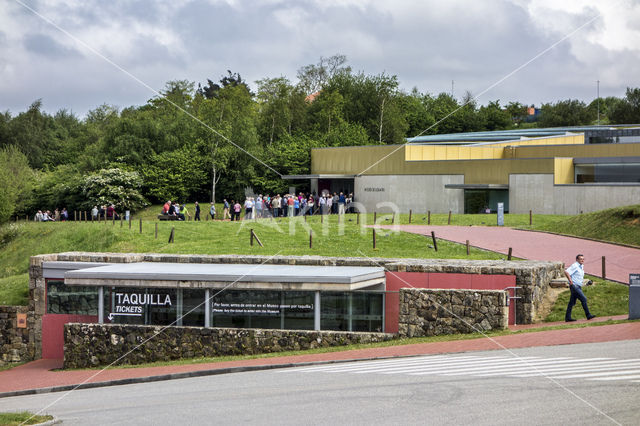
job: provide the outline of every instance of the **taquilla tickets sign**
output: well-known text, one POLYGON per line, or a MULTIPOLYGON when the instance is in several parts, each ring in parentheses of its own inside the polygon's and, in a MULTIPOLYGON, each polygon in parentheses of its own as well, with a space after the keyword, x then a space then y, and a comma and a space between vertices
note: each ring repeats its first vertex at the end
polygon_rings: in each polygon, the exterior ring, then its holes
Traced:
POLYGON ((158 293, 154 294, 142 293, 115 292, 113 295, 113 308, 108 317, 111 319, 116 316, 140 316, 144 313, 145 307, 149 306, 168 307, 173 306, 174 302, 169 294, 158 293))

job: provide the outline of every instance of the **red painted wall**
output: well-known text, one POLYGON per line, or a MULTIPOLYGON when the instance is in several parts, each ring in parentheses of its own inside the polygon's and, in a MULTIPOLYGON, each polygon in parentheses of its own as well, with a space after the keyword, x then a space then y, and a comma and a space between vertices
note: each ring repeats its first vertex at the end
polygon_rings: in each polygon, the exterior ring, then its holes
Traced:
MULTIPOLYGON (((399 272, 386 272, 386 289, 389 293, 385 294, 385 332, 394 333, 398 331, 399 313, 399 289, 404 288, 460 289, 501 290, 515 285, 515 275, 498 275, 443 273, 399 272)), ((509 324, 514 324, 514 303, 510 303, 509 324)), ((513 296, 513 290, 509 290, 513 296)))
POLYGON ((64 356, 64 324, 73 322, 82 323, 98 323, 98 316, 80 315, 54 314, 45 314, 42 319, 42 358, 49 359, 62 359, 64 356))

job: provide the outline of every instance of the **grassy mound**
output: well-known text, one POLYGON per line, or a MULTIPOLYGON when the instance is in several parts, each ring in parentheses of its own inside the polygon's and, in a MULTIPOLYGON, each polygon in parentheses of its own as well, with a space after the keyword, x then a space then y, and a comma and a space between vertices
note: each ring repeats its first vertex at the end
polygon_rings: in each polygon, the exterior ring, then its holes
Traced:
POLYGON ((640 246, 640 204, 631 206, 619 207, 596 212, 566 217, 561 217, 555 220, 534 225, 532 229, 542 230, 575 236, 631 245, 640 246))

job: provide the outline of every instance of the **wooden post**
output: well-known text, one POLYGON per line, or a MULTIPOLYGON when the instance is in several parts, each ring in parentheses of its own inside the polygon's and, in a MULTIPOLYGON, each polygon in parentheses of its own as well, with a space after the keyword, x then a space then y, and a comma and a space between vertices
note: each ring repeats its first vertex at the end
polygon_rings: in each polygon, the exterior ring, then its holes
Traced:
POLYGON ((253 229, 252 228, 250 232, 251 234, 251 245, 253 245, 253 239, 255 239, 260 246, 260 247, 264 247, 257 235, 255 233, 253 229))
POLYGON ((392 224, 396 223, 395 222, 395 211, 392 215, 392 224))
POLYGON ((603 280, 606 279, 606 267, 605 256, 602 256, 602 278, 603 280))
POLYGON ((321 223, 325 222, 324 221, 324 212, 321 212, 321 223))
POLYGON ((530 209, 529 214, 529 224, 531 227, 532 223, 532 212, 530 209))
POLYGON ((438 251, 436 238, 435 235, 434 231, 431 231, 432 240, 433 242, 434 248, 436 252, 438 251))
POLYGON ((431 213, 429 209, 428 214, 428 225, 430 225, 431 221, 431 213))
POLYGON ((253 238, 254 232, 253 234, 253 229, 250 229, 250 246, 253 246, 253 238))
POLYGON ((312 230, 310 230, 309 235, 309 247, 311 250, 312 246, 312 230))
POLYGON ((129 225, 129 229, 131 229, 131 219, 132 219, 130 214, 129 218, 129 222, 128 220, 129 225))
POLYGON ((376 232, 375 228, 371 230, 373 231, 373 235, 372 233, 373 242, 373 249, 376 249, 376 232))
POLYGON ((358 211, 357 216, 357 225, 361 224, 360 223, 360 214, 358 211))
POLYGON ((123 218, 121 214, 120 219, 120 223, 122 229, 123 226, 123 218))
POLYGON ((140 217, 139 222, 139 230, 142 235, 142 220, 140 217))
POLYGON ((451 223, 451 216, 452 212, 450 211, 449 210, 448 221, 448 225, 452 224, 451 223))
POLYGON ((411 224, 412 218, 412 211, 410 208, 409 217, 409 224, 411 224))
POLYGON ((158 237, 158 224, 156 221, 155 226, 155 239, 159 238, 158 237))
POLYGON ((74 222, 77 221, 77 211, 74 210, 74 222))
POLYGON ((507 260, 511 261, 512 259, 512 247, 509 247, 508 251, 508 255, 507 260))
POLYGON ((174 241, 175 228, 173 226, 170 233, 168 244, 169 243, 173 243, 174 241))
POLYGON ((112 217, 112 226, 115 226, 115 212, 114 210, 112 217))
POLYGON ((377 212, 374 211, 374 220, 373 224, 375 225, 377 221, 377 212))
POLYGON ((469 240, 466 240, 466 253, 468 257, 470 254, 470 249, 469 240))

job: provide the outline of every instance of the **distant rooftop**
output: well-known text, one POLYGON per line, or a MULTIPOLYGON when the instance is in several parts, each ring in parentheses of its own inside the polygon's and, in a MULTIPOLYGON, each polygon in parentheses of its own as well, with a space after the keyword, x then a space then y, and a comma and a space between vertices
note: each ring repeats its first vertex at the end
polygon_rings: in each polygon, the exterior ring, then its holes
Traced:
POLYGON ((420 136, 406 139, 409 144, 450 144, 454 145, 467 144, 475 144, 485 142, 497 142, 554 136, 561 136, 570 134, 585 133, 596 133, 600 132, 629 130, 632 129, 640 131, 640 127, 636 125, 627 125, 623 126, 593 126, 571 127, 545 128, 534 128, 491 131, 447 134, 420 136))

